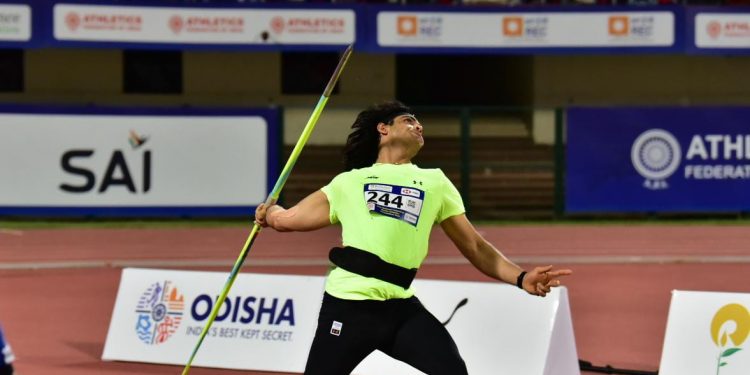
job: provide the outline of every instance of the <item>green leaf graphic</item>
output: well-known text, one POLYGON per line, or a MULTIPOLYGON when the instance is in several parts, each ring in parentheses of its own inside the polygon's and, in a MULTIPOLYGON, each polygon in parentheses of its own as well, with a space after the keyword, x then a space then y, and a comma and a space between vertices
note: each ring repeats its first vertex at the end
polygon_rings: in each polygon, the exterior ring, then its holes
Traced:
POLYGON ((721 355, 721 357, 726 357, 730 356, 735 353, 741 350, 741 348, 732 348, 725 350, 721 355))
POLYGON ((728 364, 725 362, 721 362, 723 363, 720 363, 719 367, 722 367, 728 364))

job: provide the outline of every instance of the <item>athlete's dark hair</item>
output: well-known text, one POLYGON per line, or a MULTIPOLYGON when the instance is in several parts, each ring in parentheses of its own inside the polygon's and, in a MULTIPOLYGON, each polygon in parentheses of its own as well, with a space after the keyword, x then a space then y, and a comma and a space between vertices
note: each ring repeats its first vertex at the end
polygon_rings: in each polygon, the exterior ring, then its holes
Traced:
POLYGON ((402 103, 397 101, 389 101, 373 105, 361 112, 359 114, 351 127, 352 131, 349 135, 344 150, 344 162, 346 171, 359 168, 370 167, 377 159, 380 139, 380 135, 377 129, 377 125, 382 122, 390 125, 395 117, 404 114, 408 114, 412 113, 411 109, 402 103))

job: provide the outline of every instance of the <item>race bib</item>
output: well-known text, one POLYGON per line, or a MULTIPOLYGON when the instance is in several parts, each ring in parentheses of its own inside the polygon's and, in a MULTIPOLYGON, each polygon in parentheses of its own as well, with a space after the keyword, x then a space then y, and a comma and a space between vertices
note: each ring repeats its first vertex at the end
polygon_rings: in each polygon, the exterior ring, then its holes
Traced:
POLYGON ((374 212, 390 217, 404 221, 414 226, 418 223, 424 198, 424 191, 414 188, 383 184, 365 184, 364 189, 364 197, 369 211, 374 212))

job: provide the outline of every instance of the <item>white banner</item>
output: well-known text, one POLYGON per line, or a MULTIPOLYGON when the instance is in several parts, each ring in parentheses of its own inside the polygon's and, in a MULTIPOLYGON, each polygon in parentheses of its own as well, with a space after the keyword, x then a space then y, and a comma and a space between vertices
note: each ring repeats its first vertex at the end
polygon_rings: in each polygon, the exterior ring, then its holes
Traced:
POLYGON ((32 32, 31 10, 30 6, 18 4, 19 5, 2 4, 0 7, 0 41, 30 41, 32 32))
POLYGON ((383 11, 377 14, 377 39, 380 46, 498 48, 593 47, 646 47, 671 46, 674 42, 675 24, 674 13, 665 11, 643 12, 607 12, 493 13, 405 12, 383 11))
MULTIPOLYGON (((459 305, 458 310, 447 325, 472 375, 494 375, 499 373, 533 375, 579 375, 576 349, 565 288, 557 289, 545 299, 532 297, 511 286, 492 283, 415 280, 417 294, 427 308, 441 320, 446 320, 459 305)), ((316 277, 240 274, 194 362, 196 366, 287 372, 302 372, 314 333, 323 292, 324 277, 316 277)), ((219 293, 227 277, 227 273, 126 269, 123 273, 102 359, 185 365, 212 306, 212 301, 219 293)), ((363 375, 392 374, 420 374, 420 372, 377 351, 363 362, 354 373, 363 375)))
MULTIPOLYGON (((313 337, 323 291, 323 277, 240 274, 194 360, 195 366, 250 370, 303 372, 309 346, 313 337)), ((213 308, 213 303, 224 286, 228 273, 214 272, 190 272, 166 270, 124 269, 122 276, 102 359, 185 365, 213 308)))
POLYGON ((57 40, 152 43, 250 44, 295 44, 338 45, 354 43, 355 38, 355 12, 350 9, 267 9, 146 7, 97 5, 55 4, 54 9, 54 35, 57 40))
MULTIPOLYGON (((461 354, 466 363, 469 374, 477 375, 517 374, 530 375, 579 375, 580 372, 566 288, 557 288, 545 298, 533 297, 513 286, 498 283, 425 280, 415 280, 417 295, 426 307, 443 322, 462 300, 467 300, 446 326, 454 339, 461 354)), ((380 352, 375 352, 354 370, 353 375, 419 375, 421 372, 380 352)))
POLYGON ((674 291, 672 295, 659 373, 661 375, 703 375, 707 374, 726 375, 746 375, 750 366, 750 343, 747 339, 750 331, 750 294, 736 293, 674 291))
POLYGON ((267 176, 268 123, 261 116, 159 116, 18 114, 6 114, 0 116, 0 206, 45 206, 68 207, 125 206, 251 206, 263 202, 268 189, 267 176))
POLYGON ((697 13, 695 17, 695 45, 700 48, 746 48, 750 47, 750 14, 726 13, 697 13))

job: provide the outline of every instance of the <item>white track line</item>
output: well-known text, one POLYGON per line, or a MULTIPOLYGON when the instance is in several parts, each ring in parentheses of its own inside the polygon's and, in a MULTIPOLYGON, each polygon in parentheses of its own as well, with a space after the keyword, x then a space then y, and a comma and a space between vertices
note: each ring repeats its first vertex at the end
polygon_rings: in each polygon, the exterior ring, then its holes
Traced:
MULTIPOLYGON (((524 264, 553 264, 557 265, 590 264, 745 264, 750 263, 750 256, 717 256, 695 255, 670 255, 668 256, 526 256, 510 257, 514 262, 524 264)), ((164 259, 166 260, 115 260, 24 262, 0 263, 0 270, 76 269, 91 268, 158 267, 231 267, 235 262, 228 260, 208 260, 204 259, 184 260, 164 259)), ((329 262, 324 258, 266 258, 264 259, 250 259, 245 262, 245 266, 275 267, 284 266, 326 266, 329 262)), ((426 260, 424 265, 462 265, 469 263, 464 257, 433 257, 426 260)))
POLYGON ((23 236, 24 234, 24 232, 20 230, 17 230, 5 228, 0 228, 0 235, 6 235, 19 236, 23 236))

